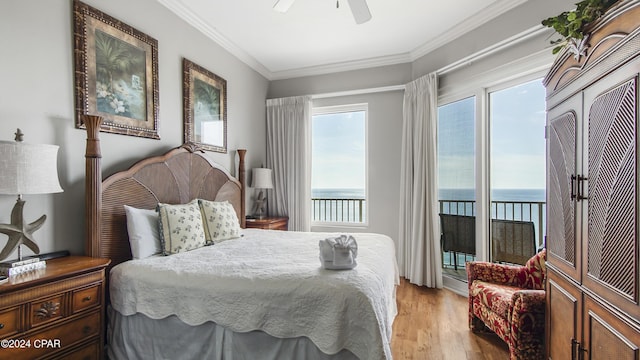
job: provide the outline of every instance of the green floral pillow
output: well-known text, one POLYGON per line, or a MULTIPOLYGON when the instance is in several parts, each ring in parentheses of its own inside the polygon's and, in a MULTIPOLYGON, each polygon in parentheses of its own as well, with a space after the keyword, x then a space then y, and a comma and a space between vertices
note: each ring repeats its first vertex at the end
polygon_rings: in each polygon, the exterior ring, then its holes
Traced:
POLYGON ((206 245, 205 237, 201 212, 197 201, 195 200, 187 204, 174 205, 166 204, 158 204, 158 209, 160 221, 160 228, 161 246, 164 256, 196 249, 206 245))
POLYGON ((240 237, 240 227, 237 215, 231 203, 227 201, 221 202, 217 202, 199 199, 199 201, 204 219, 204 224, 206 240, 208 244, 217 243, 230 239, 240 237))

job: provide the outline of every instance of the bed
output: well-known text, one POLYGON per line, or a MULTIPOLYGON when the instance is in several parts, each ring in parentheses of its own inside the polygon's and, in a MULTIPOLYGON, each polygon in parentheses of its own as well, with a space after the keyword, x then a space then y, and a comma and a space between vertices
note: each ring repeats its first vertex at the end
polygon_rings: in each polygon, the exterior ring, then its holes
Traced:
POLYGON ((86 171, 87 255, 112 259, 108 280, 107 352, 110 359, 390 359, 391 327, 396 314, 395 287, 399 281, 393 241, 386 236, 378 234, 353 234, 358 242, 358 265, 354 270, 338 271, 326 270, 320 267, 318 241, 337 234, 245 229, 244 150, 238 150, 239 161, 238 180, 190 143, 160 155, 141 160, 127 170, 113 174, 103 181, 99 137, 100 117, 85 116, 87 130, 86 171), (154 209, 160 204, 187 204, 194 200, 230 203, 242 229, 234 239, 167 256, 157 255, 133 260, 127 230, 125 205, 141 209, 154 209))

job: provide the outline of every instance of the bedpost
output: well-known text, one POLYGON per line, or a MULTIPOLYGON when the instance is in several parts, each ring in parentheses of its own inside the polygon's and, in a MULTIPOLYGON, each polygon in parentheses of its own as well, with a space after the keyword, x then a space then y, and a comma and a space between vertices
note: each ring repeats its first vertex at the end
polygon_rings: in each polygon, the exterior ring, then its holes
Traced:
POLYGON ((99 132, 103 118, 101 116, 83 115, 80 117, 86 126, 87 134, 85 160, 86 164, 85 173, 86 240, 85 255, 93 257, 100 257, 99 248, 99 244, 101 225, 102 182, 101 167, 101 153, 99 136, 99 132))
POLYGON ((246 228, 246 219, 245 215, 246 213, 245 206, 246 208, 245 201, 245 166, 244 161, 247 149, 239 149, 237 150, 239 157, 239 169, 238 171, 239 181, 241 185, 241 207, 240 222, 241 228, 246 228))

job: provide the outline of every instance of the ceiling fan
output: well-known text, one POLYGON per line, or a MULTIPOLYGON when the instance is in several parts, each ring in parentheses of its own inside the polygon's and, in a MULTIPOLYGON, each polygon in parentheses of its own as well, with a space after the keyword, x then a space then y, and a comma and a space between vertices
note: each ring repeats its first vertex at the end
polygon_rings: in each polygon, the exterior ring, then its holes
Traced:
MULTIPOLYGON (((367 5, 366 0, 347 0, 352 13, 357 24, 361 24, 366 22, 370 20, 372 16, 367 5)), ((277 0, 273 8, 277 11, 284 13, 287 12, 295 0, 277 0)), ((337 0, 337 7, 339 7, 339 0, 337 0)))

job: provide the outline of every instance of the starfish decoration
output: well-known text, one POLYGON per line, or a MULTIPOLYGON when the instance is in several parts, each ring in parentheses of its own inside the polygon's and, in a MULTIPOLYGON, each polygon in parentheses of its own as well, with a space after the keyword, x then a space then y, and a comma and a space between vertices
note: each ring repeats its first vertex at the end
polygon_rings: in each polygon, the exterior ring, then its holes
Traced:
POLYGON ((33 233, 43 225, 46 219, 46 215, 44 215, 35 221, 29 224, 25 224, 23 217, 23 209, 25 202, 19 197, 11 213, 11 224, 0 224, 0 233, 6 234, 9 238, 5 246, 0 253, 0 260, 4 259, 10 255, 19 245, 24 245, 31 249, 35 254, 39 254, 39 248, 33 237, 33 233))

